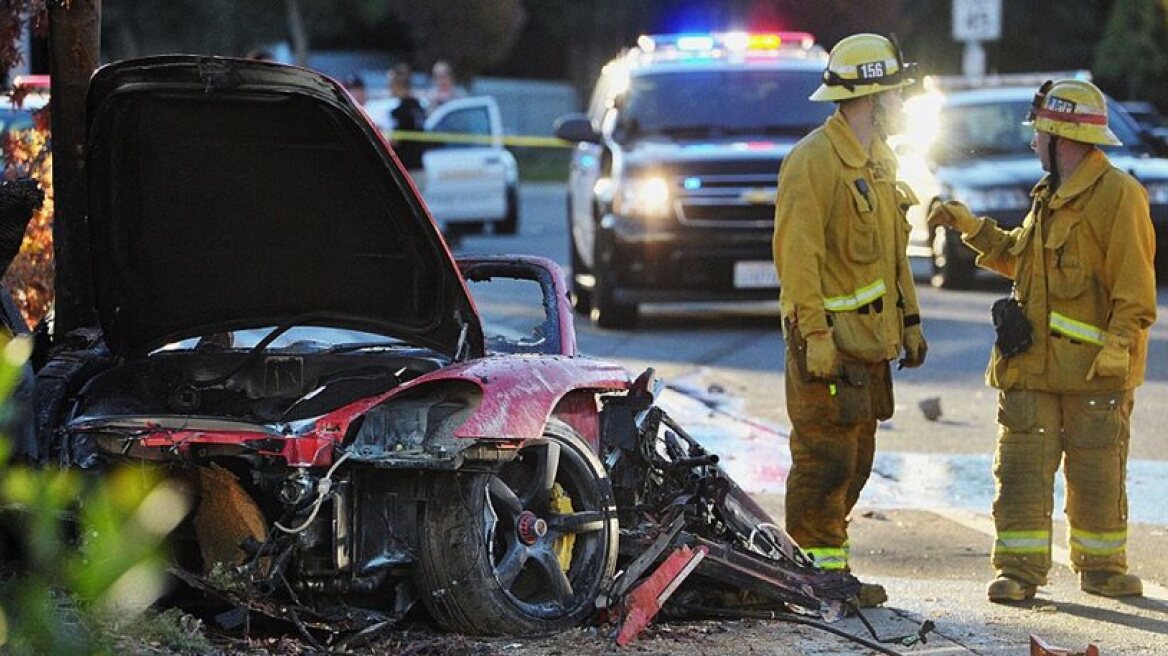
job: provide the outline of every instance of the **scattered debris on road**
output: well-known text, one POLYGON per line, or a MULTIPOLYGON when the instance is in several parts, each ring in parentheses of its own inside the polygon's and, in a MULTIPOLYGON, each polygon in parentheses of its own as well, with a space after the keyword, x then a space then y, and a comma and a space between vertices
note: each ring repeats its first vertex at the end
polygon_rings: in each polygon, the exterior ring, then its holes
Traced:
POLYGON ((1029 637, 1029 652, 1030 656, 1101 656, 1097 646, 1093 644, 1089 644, 1084 652, 1074 651, 1060 647, 1053 646, 1047 643, 1037 636, 1032 634, 1029 637))

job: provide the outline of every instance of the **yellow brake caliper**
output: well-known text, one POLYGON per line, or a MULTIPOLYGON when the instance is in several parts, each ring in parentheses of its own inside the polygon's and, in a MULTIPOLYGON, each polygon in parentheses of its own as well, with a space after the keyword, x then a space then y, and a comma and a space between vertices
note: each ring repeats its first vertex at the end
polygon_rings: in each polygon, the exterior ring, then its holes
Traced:
MULTIPOLYGON (((559 562, 561 568, 565 573, 570 569, 572 554, 576 537, 574 533, 565 533, 554 541, 553 550, 559 562)), ((551 513, 557 515, 564 515, 574 513, 571 497, 566 493, 560 483, 555 483, 551 489, 549 507, 551 513)))

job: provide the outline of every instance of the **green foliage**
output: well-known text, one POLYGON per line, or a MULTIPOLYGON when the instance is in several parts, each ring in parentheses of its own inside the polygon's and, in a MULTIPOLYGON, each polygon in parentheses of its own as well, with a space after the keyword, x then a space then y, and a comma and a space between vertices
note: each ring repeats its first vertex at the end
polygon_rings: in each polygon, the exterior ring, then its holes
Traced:
POLYGON ((118 642, 141 642, 164 646, 171 650, 186 654, 208 654, 217 653, 214 646, 206 636, 202 622, 198 619, 177 609, 172 608, 161 612, 149 611, 127 623, 117 624, 109 627, 124 637, 118 642))
POLYGON ((526 13, 520 0, 444 0, 438 3, 431 0, 394 0, 390 4, 396 17, 409 25, 417 49, 414 56, 415 63, 427 66, 440 59, 451 63, 457 77, 468 80, 482 70, 503 61, 511 52, 526 19, 526 13))
POLYGON ((220 0, 105 0, 102 4, 102 44, 107 56, 114 59, 177 52, 242 56, 257 46, 287 39, 288 33, 284 2, 220 0))
POLYGON ((450 61, 459 77, 467 79, 508 57, 527 16, 521 0, 286 0, 282 2, 246 0, 103 0, 102 40, 106 58, 115 59, 174 52, 185 52, 241 56, 256 46, 295 39, 295 24, 303 24, 310 47, 322 42, 333 48, 374 48, 395 52, 411 51, 413 63, 427 67, 438 58, 450 61))
MULTIPOLYGON (((74 470, 39 470, 6 464, 6 457, 0 457, 0 650, 7 654, 105 654, 112 650, 91 628, 112 618, 134 618, 143 612, 163 591, 164 562, 163 539, 185 515, 188 504, 184 494, 149 468, 123 468, 101 476, 88 476, 74 470)), ((28 351, 22 340, 13 340, 0 351, 0 395, 13 389, 28 351)), ((7 454, 6 440, 0 438, 0 453, 7 454)))
POLYGON ((1164 0, 1116 0, 1107 21, 1103 36, 1096 51, 1094 70, 1097 80, 1104 89, 1121 99, 1144 99, 1153 101, 1163 108, 1168 107, 1168 2, 1164 0))
POLYGON ((0 4, 0 79, 7 79, 9 72, 23 61, 19 46, 29 16, 39 16, 45 7, 45 0, 6 0, 0 4))

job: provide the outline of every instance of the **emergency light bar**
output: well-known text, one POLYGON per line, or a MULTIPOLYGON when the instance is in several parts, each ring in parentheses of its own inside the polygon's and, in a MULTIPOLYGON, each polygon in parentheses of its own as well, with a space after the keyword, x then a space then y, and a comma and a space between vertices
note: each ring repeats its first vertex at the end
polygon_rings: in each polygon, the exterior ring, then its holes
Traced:
POLYGON ((736 54, 762 53, 784 49, 811 49, 815 44, 815 37, 811 33, 800 31, 764 32, 762 33, 730 32, 643 35, 638 38, 637 44, 644 53, 659 53, 670 50, 696 54, 707 54, 717 56, 721 50, 736 54))

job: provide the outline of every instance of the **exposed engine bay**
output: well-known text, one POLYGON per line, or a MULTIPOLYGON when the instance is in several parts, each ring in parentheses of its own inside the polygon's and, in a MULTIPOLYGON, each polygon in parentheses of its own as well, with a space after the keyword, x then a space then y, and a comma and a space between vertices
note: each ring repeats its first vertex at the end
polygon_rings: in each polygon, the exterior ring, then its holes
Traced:
POLYGON ((178 415, 231 418, 254 423, 291 422, 318 416, 356 400, 385 392, 403 383, 447 365, 449 360, 426 349, 400 347, 346 352, 297 352, 294 348, 272 353, 232 351, 163 351, 115 367, 91 379, 80 397, 75 417, 150 416, 178 415))

